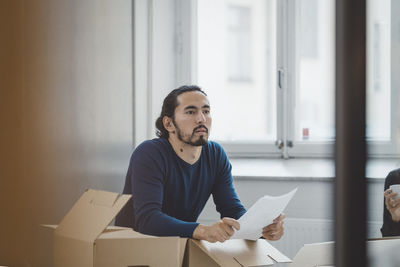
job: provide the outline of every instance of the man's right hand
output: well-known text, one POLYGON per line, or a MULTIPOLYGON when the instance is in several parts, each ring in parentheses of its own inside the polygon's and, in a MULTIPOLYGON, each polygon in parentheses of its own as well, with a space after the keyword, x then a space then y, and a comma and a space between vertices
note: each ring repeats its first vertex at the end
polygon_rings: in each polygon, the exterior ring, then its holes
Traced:
POLYGON ((385 203, 386 207, 390 213, 393 221, 398 222, 400 221, 400 198, 395 198, 397 197, 397 193, 392 192, 392 190, 391 189, 387 189, 384 193, 385 199, 385 203))
POLYGON ((193 233, 193 239, 205 240, 214 243, 218 241, 223 242, 229 239, 234 233, 234 228, 239 231, 240 225, 238 221, 234 219, 225 217, 220 221, 210 226, 207 226, 199 224, 196 228, 193 233))

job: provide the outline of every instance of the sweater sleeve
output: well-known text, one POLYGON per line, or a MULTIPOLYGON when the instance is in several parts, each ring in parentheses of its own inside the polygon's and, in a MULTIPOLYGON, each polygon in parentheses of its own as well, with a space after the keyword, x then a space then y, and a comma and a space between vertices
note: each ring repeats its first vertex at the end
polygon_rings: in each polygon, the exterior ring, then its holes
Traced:
POLYGON ((237 195, 233 185, 233 178, 231 172, 232 168, 230 163, 225 152, 222 147, 216 144, 217 149, 216 158, 217 173, 215 182, 213 188, 212 193, 214 202, 217 210, 220 214, 221 218, 226 217, 237 219, 239 219, 246 211, 244 207, 241 203, 237 195))
MULTIPOLYGON (((385 204, 385 200, 384 199, 383 216, 383 224, 381 230, 381 232, 383 237, 392 236, 399 236, 400 234, 400 222, 397 222, 393 221, 390 213, 386 208, 385 204)), ((389 173, 385 180, 385 183, 384 190, 386 190, 393 184, 400 184, 400 168, 389 173)))
POLYGON ((132 156, 130 164, 130 176, 132 188, 134 214, 135 222, 135 229, 144 234, 159 236, 178 236, 191 238, 194 230, 198 225, 198 223, 181 221, 162 212, 164 180, 165 173, 162 160, 159 152, 149 144, 138 147, 132 156))

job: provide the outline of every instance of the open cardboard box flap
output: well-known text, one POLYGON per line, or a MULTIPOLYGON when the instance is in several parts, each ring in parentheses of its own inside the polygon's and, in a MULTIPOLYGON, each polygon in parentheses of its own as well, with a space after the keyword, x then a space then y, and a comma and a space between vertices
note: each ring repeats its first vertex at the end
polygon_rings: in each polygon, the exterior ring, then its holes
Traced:
POLYGON ((71 210, 66 215, 58 226, 55 231, 55 235, 62 236, 93 243, 95 240, 106 228, 131 197, 131 195, 121 195, 117 193, 88 189, 75 204, 71 210))
MULTIPOLYGON (((234 239, 232 240, 228 240, 223 243, 210 243, 206 241, 200 241, 192 240, 193 243, 201 250, 205 253, 219 266, 223 267, 227 266, 231 267, 232 266, 261 266, 272 265, 276 262, 281 263, 287 263, 292 261, 272 246, 265 240, 262 239, 254 241, 238 239, 234 239)), ((193 258, 193 252, 191 256, 193 258)))
MULTIPOLYGON (((58 226, 47 226, 45 227, 54 229, 54 266, 59 267, 69 267, 73 266, 94 267, 94 243, 97 237, 105 230, 107 226, 124 206, 131 197, 131 195, 121 195, 117 193, 88 189, 80 198, 66 215, 58 226)), ((120 229, 115 228, 109 231, 115 231, 120 229)))

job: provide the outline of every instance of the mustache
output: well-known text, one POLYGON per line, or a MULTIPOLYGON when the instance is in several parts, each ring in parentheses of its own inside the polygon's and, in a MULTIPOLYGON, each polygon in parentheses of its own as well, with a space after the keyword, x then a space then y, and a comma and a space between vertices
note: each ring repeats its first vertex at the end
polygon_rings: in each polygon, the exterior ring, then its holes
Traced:
POLYGON ((204 129, 205 129, 208 134, 208 128, 207 127, 203 125, 200 125, 194 129, 193 132, 193 133, 198 130, 203 128, 204 129))

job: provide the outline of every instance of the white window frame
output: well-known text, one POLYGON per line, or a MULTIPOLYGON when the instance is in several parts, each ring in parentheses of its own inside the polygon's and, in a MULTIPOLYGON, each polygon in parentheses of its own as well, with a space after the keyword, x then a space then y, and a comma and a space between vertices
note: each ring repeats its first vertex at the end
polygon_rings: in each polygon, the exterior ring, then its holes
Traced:
MULTIPOLYGON (((154 0, 134 0, 134 62, 135 70, 134 79, 135 91, 134 95, 135 133, 135 144, 155 136, 154 122, 161 108, 160 100, 155 101, 153 96, 158 95, 166 96, 168 90, 184 84, 197 84, 197 78, 197 46, 197 25, 196 8, 198 0, 165 0, 164 6, 173 4, 173 14, 166 15, 162 12, 157 12, 161 4, 154 0), (173 58, 169 63, 161 62, 154 54, 160 49, 153 40, 159 37, 154 25, 160 24, 159 19, 154 13, 165 16, 170 18, 160 18, 165 20, 173 18, 173 23, 162 31, 165 37, 167 31, 173 37, 172 40, 165 40, 175 47, 173 58), (155 67, 164 64, 165 68, 160 70, 155 67), (143 116, 143 110, 147 111, 146 116, 143 116), (165 87, 156 86, 157 82, 165 87), (172 80, 164 77, 173 76, 172 80)), ((319 157, 330 158, 334 156, 334 142, 294 141, 294 109, 288 108, 294 106, 295 102, 296 83, 294 78, 295 70, 295 30, 296 0, 278 0, 277 4, 278 14, 277 29, 279 33, 277 43, 277 69, 281 79, 281 89, 277 83, 277 142, 237 143, 221 142, 231 158, 258 157, 308 158, 319 157), (283 146, 280 150, 277 145, 280 141, 283 146)), ((397 135, 400 117, 396 109, 399 103, 400 93, 395 90, 396 85, 400 85, 400 78, 395 75, 391 75, 392 79, 391 120, 391 141, 384 142, 368 141, 369 157, 378 157, 391 158, 398 157, 398 146, 397 135)), ((392 61, 392 74, 396 67, 392 61)))

